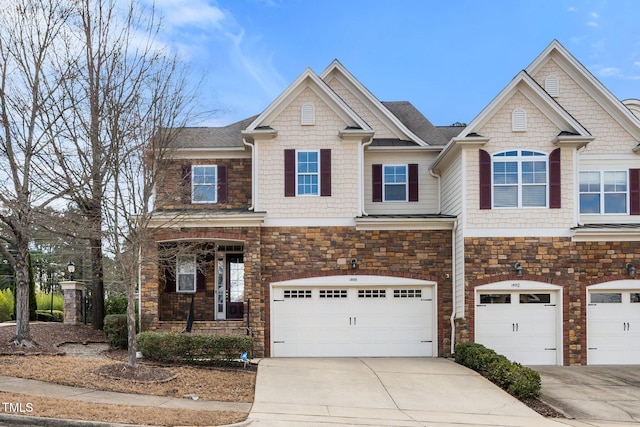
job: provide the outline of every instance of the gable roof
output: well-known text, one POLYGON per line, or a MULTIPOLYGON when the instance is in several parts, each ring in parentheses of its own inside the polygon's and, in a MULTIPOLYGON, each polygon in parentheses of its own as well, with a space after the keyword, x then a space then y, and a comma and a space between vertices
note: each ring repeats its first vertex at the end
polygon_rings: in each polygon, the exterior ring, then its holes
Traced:
POLYGON ((305 89, 309 88, 315 92, 345 123, 345 128, 360 129, 364 131, 373 131, 367 123, 360 117, 318 76, 309 68, 308 68, 284 91, 256 118, 252 121, 246 129, 244 133, 249 133, 264 126, 269 126, 271 121, 289 105, 295 97, 305 89))
POLYGON ((604 109, 611 114, 614 119, 631 135, 640 143, 640 118, 637 117, 619 100, 585 67, 567 50, 557 40, 553 40, 533 62, 524 70, 533 76, 552 59, 559 66, 586 91, 604 109))
POLYGON ((553 98, 525 71, 521 71, 472 121, 460 134, 460 137, 469 136, 473 134, 477 134, 484 124, 518 92, 522 93, 531 102, 540 110, 560 129, 560 133, 571 134, 586 137, 591 137, 590 133, 553 98))
POLYGON ((390 130, 398 135, 397 142, 403 141, 408 146, 407 141, 413 142, 415 145, 424 147, 445 145, 441 142, 443 137, 435 128, 431 131, 426 131, 429 127, 433 128, 432 124, 408 102, 389 103, 381 102, 336 59, 319 75, 325 82, 332 78, 338 79, 351 93, 355 97, 390 130), (424 139, 428 136, 432 136, 434 140, 424 139))

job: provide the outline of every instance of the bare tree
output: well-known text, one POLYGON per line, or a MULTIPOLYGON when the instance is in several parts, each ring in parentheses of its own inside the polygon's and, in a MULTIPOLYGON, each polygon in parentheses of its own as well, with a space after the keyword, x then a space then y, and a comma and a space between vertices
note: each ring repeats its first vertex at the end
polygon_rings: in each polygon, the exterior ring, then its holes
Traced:
POLYGON ((45 165, 40 162, 40 156, 46 150, 51 139, 56 137, 54 122, 60 118, 48 113, 55 109, 57 91, 61 84, 63 72, 51 60, 64 34, 70 10, 58 0, 9 0, 0 5, 0 208, 0 224, 3 229, 0 235, 0 252, 12 265, 16 274, 16 335, 13 342, 17 345, 32 346, 29 319, 29 248, 32 238, 33 225, 38 212, 60 197, 60 192, 47 187, 42 175, 45 165))
POLYGON ((148 130, 150 126, 163 124, 150 116, 154 102, 163 102, 155 99, 162 87, 172 81, 175 63, 167 59, 167 52, 156 38, 161 24, 154 10, 143 10, 132 0, 123 8, 123 2, 114 0, 73 0, 76 16, 73 31, 79 38, 67 45, 70 50, 68 57, 73 58, 81 54, 78 60, 69 64, 73 69, 65 83, 61 97, 66 103, 59 108, 68 110, 64 115, 63 137, 54 140, 57 165, 51 178, 70 190, 69 196, 86 220, 86 236, 91 248, 93 312, 92 323, 95 329, 102 329, 104 320, 104 294, 103 261, 106 199, 112 198, 114 189, 113 182, 122 179, 119 170, 139 140, 140 129, 148 130))

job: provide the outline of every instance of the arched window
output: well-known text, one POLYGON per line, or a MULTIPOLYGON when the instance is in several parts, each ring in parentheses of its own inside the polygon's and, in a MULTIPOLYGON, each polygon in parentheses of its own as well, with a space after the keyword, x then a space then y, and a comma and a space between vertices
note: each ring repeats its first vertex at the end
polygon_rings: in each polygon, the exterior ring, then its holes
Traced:
POLYGON ((548 203, 548 157, 546 153, 530 150, 511 150, 494 154, 492 158, 493 198, 493 208, 547 207, 548 203))

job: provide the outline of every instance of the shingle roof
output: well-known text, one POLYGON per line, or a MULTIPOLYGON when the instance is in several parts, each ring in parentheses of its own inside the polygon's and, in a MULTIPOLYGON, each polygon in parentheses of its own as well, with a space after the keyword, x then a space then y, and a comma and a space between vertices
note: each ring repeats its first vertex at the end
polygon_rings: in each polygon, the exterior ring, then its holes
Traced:
POLYGON ((251 117, 223 127, 188 127, 181 129, 178 138, 182 148, 221 148, 244 147, 241 131, 247 128, 249 125, 257 116, 251 117))
POLYGON ((421 113, 410 103, 406 101, 397 101, 395 102, 382 102, 383 105, 393 114, 412 132, 430 145, 437 146, 443 146, 447 144, 450 138, 448 138, 437 128, 421 113))

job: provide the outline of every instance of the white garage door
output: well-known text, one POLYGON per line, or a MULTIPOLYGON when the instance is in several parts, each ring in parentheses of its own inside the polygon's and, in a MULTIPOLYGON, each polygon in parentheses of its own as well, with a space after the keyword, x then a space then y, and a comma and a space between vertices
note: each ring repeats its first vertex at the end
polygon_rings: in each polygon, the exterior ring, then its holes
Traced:
POLYGON ((614 364, 640 364, 640 288, 625 289, 624 287, 615 289, 615 286, 624 286, 622 282, 626 282, 632 286, 639 286, 633 281, 621 281, 605 285, 599 285, 589 288, 588 294, 587 321, 587 363, 591 365, 614 364))
MULTIPOLYGON (((560 311, 559 292, 554 289, 546 289, 530 285, 531 289, 505 290, 503 286, 497 286, 495 290, 490 288, 478 289, 476 294, 475 327, 475 341, 505 356, 509 359, 527 365, 553 365, 562 364, 559 342, 559 315, 560 311)), ((525 283, 509 283, 521 287, 527 287, 525 283)))
POLYGON ((335 284, 313 286, 313 279, 272 285, 271 294, 271 357, 403 357, 432 356, 436 354, 434 309, 435 305, 434 286, 412 281, 402 284, 389 285, 386 278, 379 279, 359 276, 350 286, 343 282, 350 276, 335 278, 335 284))

